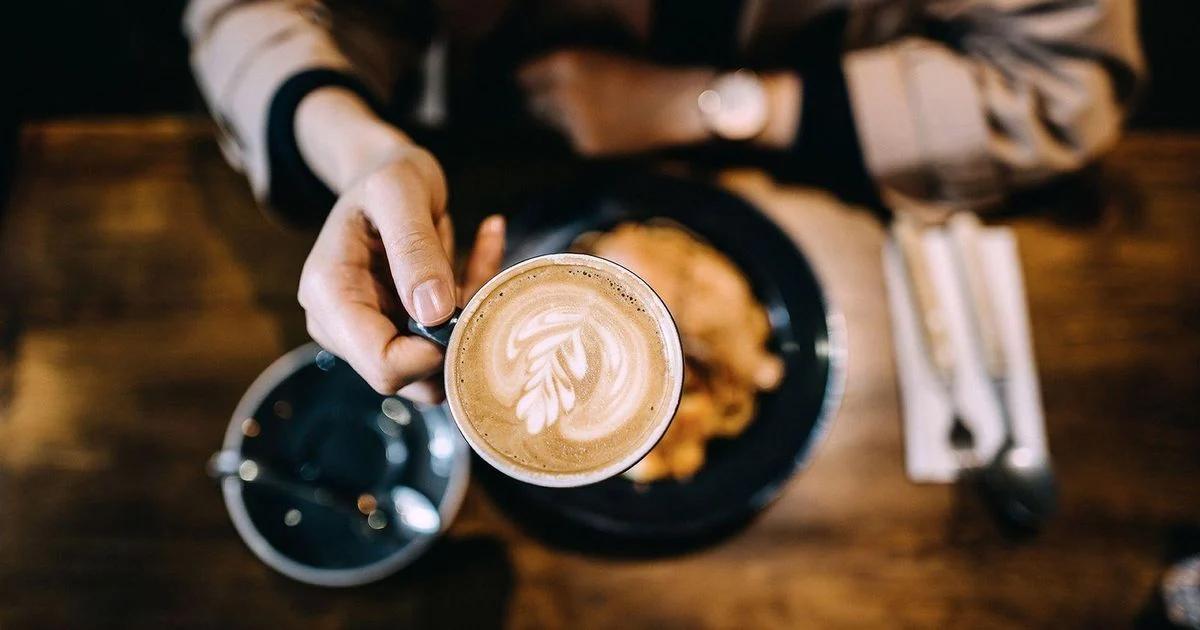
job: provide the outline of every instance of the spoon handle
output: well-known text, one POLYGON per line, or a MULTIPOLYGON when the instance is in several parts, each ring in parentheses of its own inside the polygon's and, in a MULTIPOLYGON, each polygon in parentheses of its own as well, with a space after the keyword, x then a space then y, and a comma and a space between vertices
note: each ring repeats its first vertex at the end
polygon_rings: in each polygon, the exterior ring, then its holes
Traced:
POLYGON ((365 519, 370 531, 395 536, 405 536, 407 531, 416 534, 426 534, 429 527, 436 531, 441 525, 440 518, 427 499, 414 491, 424 503, 418 503, 409 497, 408 505, 416 504, 416 510, 425 517, 414 526, 404 521, 403 515, 396 510, 394 497, 389 496, 371 495, 381 509, 364 512, 353 499, 343 496, 329 488, 298 483, 280 474, 261 461, 243 457, 241 453, 231 450, 223 450, 212 456, 208 464, 209 475, 218 481, 233 477, 244 483, 273 489, 294 499, 317 505, 355 519, 365 519), (433 524, 422 528, 421 522, 433 524), (433 516, 427 516, 432 509, 433 516))
POLYGON ((244 483, 268 487, 296 499, 305 501, 349 514, 353 513, 357 515, 357 510, 326 488, 298 483, 281 475, 259 460, 244 457, 241 453, 231 450, 222 450, 209 459, 208 467, 209 475, 215 479, 238 478, 244 483))
POLYGON ((949 220, 951 240, 964 274, 974 322, 988 374, 994 380, 1001 380, 1007 377, 1007 361, 998 329, 998 316, 986 278, 980 244, 983 226, 975 214, 961 211, 949 220))
POLYGON ((1018 444, 1008 402, 1008 365, 998 328, 998 314, 988 286, 980 245, 983 226, 976 215, 970 212, 960 212, 950 218, 948 227, 953 251, 960 271, 958 275, 968 297, 968 328, 973 334, 983 356, 984 367, 990 381, 1004 432, 1004 444, 1018 444))

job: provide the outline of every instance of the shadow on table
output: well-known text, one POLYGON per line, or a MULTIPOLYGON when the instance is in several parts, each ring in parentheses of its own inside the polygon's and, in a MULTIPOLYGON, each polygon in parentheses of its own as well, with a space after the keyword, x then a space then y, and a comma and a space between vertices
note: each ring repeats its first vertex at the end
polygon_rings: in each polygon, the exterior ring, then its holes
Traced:
MULTIPOLYGON (((1164 571, 1174 564, 1200 554, 1200 524, 1178 524, 1168 530, 1163 553, 1164 571)), ((1146 603, 1134 621, 1133 627, 1137 630, 1154 630, 1180 627, 1171 623, 1167 613, 1161 584, 1157 584, 1146 596, 1146 603)))
POLYGON ((395 575, 376 583, 349 589, 327 589, 307 586, 279 576, 280 594, 291 600, 300 616, 312 619, 334 617, 350 621, 351 627, 422 627, 487 629, 503 627, 516 578, 505 547, 500 541, 488 538, 441 539, 421 558, 395 575))
POLYGON ((599 531, 529 500, 529 496, 519 491, 520 485, 476 457, 473 457, 472 478, 483 486, 492 502, 527 534, 557 550, 608 558, 650 560, 684 555, 714 546, 733 538, 766 511, 756 511, 717 526, 705 528, 692 535, 646 531, 628 532, 624 534, 599 531))
POLYGON ((989 215, 997 220, 1031 216, 1039 216, 1059 226, 1077 229, 1092 228, 1105 221, 1115 221, 1124 225, 1137 225, 1144 213, 1144 201, 1140 191, 1126 173, 1099 162, 1078 173, 1062 177, 1045 185, 1012 194, 1002 210, 989 215))
POLYGON ((1003 510, 1000 497, 993 492, 977 472, 952 485, 952 505, 946 520, 946 532, 948 541, 955 547, 967 549, 979 544, 1000 541, 1007 543, 1030 543, 1035 541, 1041 532, 1037 528, 1013 521, 1003 510))

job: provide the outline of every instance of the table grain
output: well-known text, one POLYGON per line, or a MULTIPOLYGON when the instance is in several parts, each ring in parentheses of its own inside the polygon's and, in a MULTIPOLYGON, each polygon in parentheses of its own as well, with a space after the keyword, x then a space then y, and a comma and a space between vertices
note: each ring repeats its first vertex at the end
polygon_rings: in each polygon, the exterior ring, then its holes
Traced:
POLYGON ((589 555, 550 548, 521 530, 475 484, 447 536, 413 567, 380 583, 350 590, 324 590, 288 581, 257 561, 238 538, 204 469, 244 388, 273 359, 306 339, 294 297, 297 276, 312 235, 276 226, 256 209, 245 183, 221 161, 208 122, 188 117, 42 122, 23 129, 12 198, 0 215, 0 628, 92 627, 847 628, 1128 627, 1150 608, 1172 544, 1200 533, 1200 136, 1137 132, 1124 139, 1083 188, 1062 188, 1020 201, 1022 211, 997 219, 1017 231, 1052 450, 1063 488, 1061 514, 1037 537, 1017 540, 998 531, 971 493, 952 486, 915 485, 905 478, 895 373, 879 260, 883 231, 877 218, 816 191, 778 185, 755 171, 726 172, 721 183, 752 200, 786 229, 809 254, 850 331, 847 390, 836 420, 808 468, 791 480, 781 498, 745 529, 714 547, 655 560, 589 555))

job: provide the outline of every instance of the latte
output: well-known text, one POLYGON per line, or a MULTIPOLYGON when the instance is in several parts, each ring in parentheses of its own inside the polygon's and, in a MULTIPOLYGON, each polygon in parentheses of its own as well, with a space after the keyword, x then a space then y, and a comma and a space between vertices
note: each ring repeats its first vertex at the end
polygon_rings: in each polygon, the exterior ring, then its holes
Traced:
POLYGON ((633 273, 604 259, 578 254, 557 254, 524 261, 506 270, 484 286, 461 313, 448 344, 445 383, 450 409, 468 441, 485 460, 509 475, 538 485, 575 486, 610 477, 633 465, 658 441, 672 419, 681 394, 683 371, 678 332, 665 306, 655 293, 633 273))

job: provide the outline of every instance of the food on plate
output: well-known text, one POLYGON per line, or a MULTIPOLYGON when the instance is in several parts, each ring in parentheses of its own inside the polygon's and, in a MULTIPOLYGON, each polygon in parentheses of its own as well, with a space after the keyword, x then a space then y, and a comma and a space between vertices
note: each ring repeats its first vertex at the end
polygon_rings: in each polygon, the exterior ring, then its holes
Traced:
POLYGON ((668 478, 687 479, 699 471, 704 464, 706 443, 712 439, 738 436, 754 418, 758 393, 775 389, 783 378, 783 361, 768 349, 770 326, 766 309, 757 301, 744 274, 728 257, 683 228, 669 223, 627 223, 606 232, 590 232, 578 238, 573 249, 607 258, 636 272, 659 294, 673 315, 680 333, 685 359, 684 391, 676 416, 660 443, 625 475, 634 481, 647 482, 668 478))

